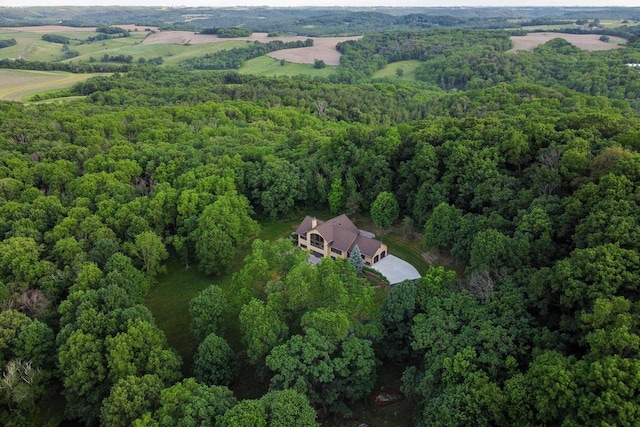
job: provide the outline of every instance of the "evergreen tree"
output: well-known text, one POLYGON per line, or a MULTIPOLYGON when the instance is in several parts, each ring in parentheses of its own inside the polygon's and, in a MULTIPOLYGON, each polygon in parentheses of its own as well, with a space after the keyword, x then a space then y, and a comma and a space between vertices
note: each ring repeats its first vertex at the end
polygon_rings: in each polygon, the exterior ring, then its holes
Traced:
POLYGON ((363 271, 364 265, 360 250, 357 244, 356 244, 351 252, 350 257, 349 255, 349 260, 353 266, 359 273, 363 271))

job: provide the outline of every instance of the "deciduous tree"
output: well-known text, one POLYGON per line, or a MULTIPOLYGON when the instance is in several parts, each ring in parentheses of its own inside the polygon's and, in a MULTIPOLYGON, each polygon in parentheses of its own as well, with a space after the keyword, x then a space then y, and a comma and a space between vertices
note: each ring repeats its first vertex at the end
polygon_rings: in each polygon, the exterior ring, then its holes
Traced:
POLYGON ((288 326, 280 319, 279 315, 261 301, 253 298, 249 303, 243 306, 240 315, 240 325, 243 335, 242 339, 247 347, 247 354, 251 363, 256 364, 262 361, 267 354, 277 345, 285 341, 288 335, 288 326))
POLYGON ((375 373, 376 359, 370 342, 352 336, 338 344, 333 343, 329 338, 312 329, 308 329, 305 336, 295 335, 286 343, 274 348, 266 360, 267 367, 274 372, 271 381, 271 387, 276 390, 291 388, 308 396, 311 403, 334 409, 342 408, 346 403, 363 398, 373 389, 376 377, 375 373))
POLYGON ((394 195, 389 192, 385 191, 378 194, 378 195, 371 206, 371 216, 376 226, 380 228, 386 228, 393 224, 398 219, 399 213, 399 205, 394 195))
POLYGON ((196 380, 204 384, 215 385, 224 385, 228 386, 232 381, 237 373, 238 365, 238 361, 235 354, 224 339, 214 333, 210 333, 198 347, 194 360, 194 373, 196 380))
POLYGON ((191 318, 191 331, 197 337, 199 341, 203 341, 209 334, 214 333, 220 334, 222 331, 223 315, 228 308, 227 300, 223 290, 219 286, 211 285, 198 294, 195 298, 190 301, 189 307, 189 311, 191 318))

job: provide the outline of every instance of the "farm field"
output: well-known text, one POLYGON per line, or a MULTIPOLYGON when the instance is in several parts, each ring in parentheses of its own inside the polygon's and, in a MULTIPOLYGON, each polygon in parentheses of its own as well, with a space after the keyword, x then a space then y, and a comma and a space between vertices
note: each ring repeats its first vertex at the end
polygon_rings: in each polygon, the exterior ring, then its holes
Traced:
POLYGON ((322 60, 328 65, 339 65, 341 55, 336 49, 336 45, 341 42, 360 39, 362 37, 328 37, 326 38, 313 38, 314 42, 314 46, 310 47, 281 50, 269 53, 268 56, 278 59, 283 59, 290 62, 308 64, 313 64, 316 59, 322 60))
POLYGON ((82 43, 89 37, 96 36, 95 28, 79 28, 59 26, 46 26, 42 27, 30 27, 0 28, 0 38, 5 39, 14 38, 18 44, 0 50, 0 59, 22 59, 32 61, 42 61, 47 62, 63 60, 64 51, 61 44, 48 42, 41 39, 43 34, 54 34, 70 38, 69 49, 78 52, 79 56, 65 61, 65 62, 83 60, 87 60, 92 56, 97 59, 105 53, 116 55, 122 53, 120 49, 140 44, 149 33, 144 31, 132 31, 130 37, 112 39, 87 43, 82 43))
MULTIPOLYGON (((255 33, 248 37, 226 38, 186 31, 160 31, 152 33, 148 32, 157 28, 129 25, 123 25, 119 27, 129 29, 131 37, 117 38, 97 42, 83 43, 87 38, 96 35, 95 28, 89 27, 81 28, 58 26, 0 28, 0 38, 15 38, 17 45, 0 50, 0 59, 22 59, 32 61, 56 61, 71 62, 96 60, 106 54, 113 56, 119 55, 132 56, 134 61, 143 58, 148 59, 162 57, 165 65, 174 65, 187 58, 197 57, 227 49, 241 47, 251 42, 266 43, 270 41, 279 40, 284 42, 303 41, 310 37, 294 36, 268 37, 268 33, 255 33), (63 61, 64 52, 60 44, 47 42, 41 39, 42 35, 49 33, 60 35, 70 39, 69 48, 77 52, 78 56, 63 61)), ((315 59, 323 60, 327 65, 340 65, 340 54, 336 49, 337 43, 349 40, 359 39, 361 37, 311 37, 314 41, 314 46, 305 48, 289 49, 274 52, 268 55, 276 59, 299 64, 313 64, 315 59)), ((293 75, 298 74, 291 69, 275 75, 293 75)), ((305 74, 317 75, 303 70, 305 74)), ((266 74, 274 75, 271 69, 266 74)), ((265 74, 260 69, 257 74, 265 74)), ((318 75, 327 75, 326 71, 318 75)))
MULTIPOLYGON (((509 30, 525 29, 530 32, 533 31, 558 31, 579 28, 588 29, 588 25, 579 26, 572 23, 568 24, 564 23, 565 24, 529 25, 523 27, 522 24, 526 22, 526 19, 512 19, 508 21, 513 23, 513 27, 509 28, 509 30)), ((630 22, 625 22, 625 20, 619 19, 601 19, 600 24, 602 27, 608 29, 620 27, 624 25, 630 25, 630 22)))
POLYGON ((0 100, 11 101, 23 101, 26 96, 45 91, 64 88, 97 75, 98 74, 75 74, 63 72, 49 71, 38 71, 22 70, 0 69, 0 100))
MULTIPOLYGON (((143 30, 150 27, 137 27, 124 25, 120 27, 130 29, 135 28, 139 30, 130 32, 131 36, 124 38, 118 38, 88 43, 80 43, 90 37, 96 35, 95 29, 87 28, 77 28, 57 26, 5 28, 0 29, 0 38, 6 39, 15 38, 18 44, 0 50, 0 59, 22 59, 32 61, 60 61, 63 57, 62 45, 41 40, 42 34, 51 33, 70 38, 69 49, 77 52, 78 56, 65 60, 61 62, 87 62, 92 58, 96 60, 106 54, 111 56, 124 55, 131 55, 134 62, 141 58, 149 59, 158 57, 162 57, 165 65, 175 64, 184 59, 192 57, 202 56, 208 53, 214 53, 221 50, 241 47, 246 44, 246 40, 217 39, 219 43, 191 44, 170 42, 164 43, 145 43, 145 38, 155 35, 143 30)), ((164 39, 156 37, 156 41, 164 39)))
POLYGON ((618 37, 610 37, 610 43, 599 40, 600 35, 596 34, 567 34, 551 32, 543 32, 541 33, 530 33, 525 36, 512 36, 511 39, 514 44, 514 48, 510 51, 532 51, 537 46, 555 38, 561 38, 581 49, 591 51, 608 50, 620 48, 622 43, 626 43, 625 39, 618 37))
POLYGON ((267 55, 277 59, 283 59, 289 62, 308 64, 313 64, 315 59, 319 59, 324 60, 327 65, 339 65, 340 54, 335 48, 338 43, 348 40, 355 40, 362 37, 312 37, 294 36, 268 37, 267 33, 255 33, 248 37, 230 38, 220 38, 215 35, 207 35, 184 31, 165 31, 149 35, 142 44, 166 44, 195 45, 217 43, 227 43, 231 41, 243 41, 247 42, 256 41, 263 43, 278 40, 285 42, 299 41, 303 41, 311 37, 314 41, 314 46, 305 48, 287 49, 273 52, 267 55))

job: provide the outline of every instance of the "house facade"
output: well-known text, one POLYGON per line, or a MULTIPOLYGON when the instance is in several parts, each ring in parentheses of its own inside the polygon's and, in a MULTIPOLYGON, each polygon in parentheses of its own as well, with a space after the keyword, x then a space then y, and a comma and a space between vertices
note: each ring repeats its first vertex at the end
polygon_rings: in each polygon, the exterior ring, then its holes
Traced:
POLYGON ((326 221, 321 221, 314 217, 306 216, 295 232, 298 246, 306 250, 310 250, 313 255, 319 257, 331 257, 335 259, 347 259, 354 247, 358 246, 365 264, 371 266, 388 255, 387 245, 375 239, 373 234, 358 229, 345 214, 326 221))

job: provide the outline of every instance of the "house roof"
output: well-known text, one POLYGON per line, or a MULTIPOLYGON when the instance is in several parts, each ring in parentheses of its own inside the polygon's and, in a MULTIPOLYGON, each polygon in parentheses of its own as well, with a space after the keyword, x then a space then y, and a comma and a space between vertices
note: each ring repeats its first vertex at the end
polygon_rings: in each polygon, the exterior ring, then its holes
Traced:
POLYGON ((361 253, 369 257, 373 257, 382 244, 380 241, 368 237, 363 235, 358 235, 353 244, 352 247, 357 244, 361 253))
POLYGON ((327 221, 321 224, 316 227, 317 232, 327 241, 330 242, 331 246, 341 250, 349 250, 352 242, 354 241, 358 234, 358 229, 347 216, 343 214, 327 221))
MULTIPOLYGON (((306 216, 303 220, 301 224, 297 227, 296 232, 296 233, 300 235, 304 234, 313 229, 312 222, 314 218, 310 216, 306 216)), ((324 223, 323 221, 319 220, 317 220, 316 228, 319 225, 324 223)))
POLYGON ((331 241, 331 246, 342 251, 350 251, 352 247, 358 236, 359 235, 349 230, 343 229, 335 230, 334 228, 334 239, 332 243, 331 241))
MULTIPOLYGON (((383 243, 371 237, 371 233, 360 231, 347 216, 343 214, 325 222, 317 220, 315 230, 329 243, 331 247, 347 252, 351 251, 356 244, 358 245, 361 253, 372 258, 383 243)), ((296 230, 296 233, 301 235, 313 230, 312 224, 314 217, 306 216, 296 230)))

